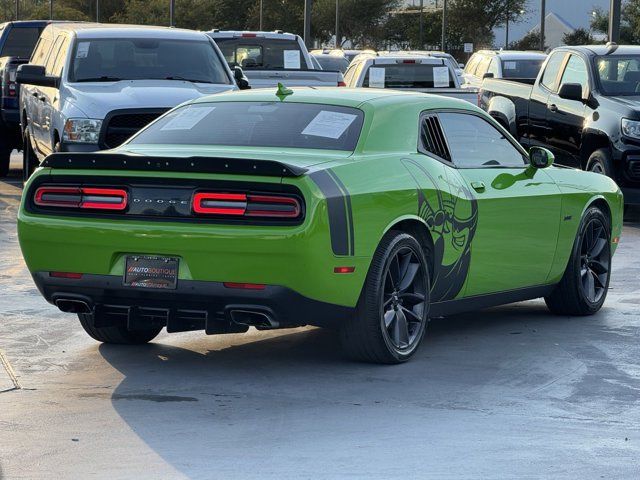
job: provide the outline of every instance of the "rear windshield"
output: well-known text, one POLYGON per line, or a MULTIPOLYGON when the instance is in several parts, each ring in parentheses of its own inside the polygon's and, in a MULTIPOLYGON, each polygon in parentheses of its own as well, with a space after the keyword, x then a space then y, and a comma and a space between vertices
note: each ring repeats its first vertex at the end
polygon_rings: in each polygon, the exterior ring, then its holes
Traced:
POLYGON ((4 44, 0 53, 0 57, 9 56, 15 56, 23 58, 30 58, 41 33, 44 28, 32 27, 14 27, 10 29, 4 44))
POLYGON ((365 75, 363 87, 387 88, 455 88, 455 83, 450 70, 446 65, 438 65, 413 63, 373 65, 369 67, 365 75))
POLYGON ((532 79, 537 77, 544 59, 527 60, 521 59, 523 60, 502 60, 502 77, 506 79, 532 79))
POLYGON ((297 41, 284 39, 269 39, 257 37, 249 37, 245 38, 216 38, 215 41, 221 50, 225 58, 231 67, 238 66, 246 70, 257 69, 261 70, 280 69, 287 69, 308 70, 307 66, 297 41))
POLYGON ((633 96, 640 95, 640 56, 631 56, 609 55, 596 58, 597 74, 599 78, 603 93, 607 95, 633 96))
POLYGON ((346 58, 342 57, 322 54, 318 55, 314 55, 314 57, 318 62, 321 66, 323 70, 338 71, 344 73, 349 66, 349 62, 346 58))
POLYGON ((319 149, 353 151, 357 143, 363 123, 364 113, 356 108, 328 105, 279 102, 222 102, 194 104, 178 107, 142 131, 128 143, 133 144, 196 145, 255 147, 273 147, 319 149))
POLYGON ((106 39, 78 40, 75 46, 70 71, 70 82, 133 80, 138 79, 172 79, 206 83, 227 84, 231 83, 223 63, 217 54, 213 45, 208 41, 193 41, 162 39, 143 39, 110 38, 106 39))

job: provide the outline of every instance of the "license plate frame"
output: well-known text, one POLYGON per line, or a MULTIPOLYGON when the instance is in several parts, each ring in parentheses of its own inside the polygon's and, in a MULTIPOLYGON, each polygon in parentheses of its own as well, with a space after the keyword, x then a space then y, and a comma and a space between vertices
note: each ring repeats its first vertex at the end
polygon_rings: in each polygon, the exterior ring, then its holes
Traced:
POLYGON ((123 285, 127 287, 144 289, 175 290, 178 282, 179 258, 175 257, 154 255, 127 255, 125 259, 125 268, 123 276, 123 285))

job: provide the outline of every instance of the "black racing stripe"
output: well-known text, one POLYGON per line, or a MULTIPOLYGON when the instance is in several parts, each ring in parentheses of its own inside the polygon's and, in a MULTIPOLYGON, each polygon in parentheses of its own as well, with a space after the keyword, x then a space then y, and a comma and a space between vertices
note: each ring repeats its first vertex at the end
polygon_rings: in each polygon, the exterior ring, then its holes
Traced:
POLYGON ((331 243, 334 255, 349 255, 349 247, 348 228, 347 211, 343 194, 335 181, 327 171, 321 170, 311 174, 310 177, 318 186, 326 198, 328 211, 331 243))
POLYGON ((333 171, 328 170, 329 175, 330 174, 344 194, 346 203, 347 213, 349 232, 350 255, 355 255, 354 238, 354 234, 353 215, 350 195, 346 187, 333 171))

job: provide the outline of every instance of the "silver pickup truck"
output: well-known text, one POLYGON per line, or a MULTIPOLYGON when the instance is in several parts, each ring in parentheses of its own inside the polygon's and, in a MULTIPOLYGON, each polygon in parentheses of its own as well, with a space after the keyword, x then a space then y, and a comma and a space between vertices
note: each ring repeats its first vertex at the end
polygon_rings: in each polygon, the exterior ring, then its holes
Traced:
POLYGON ((303 40, 297 35, 279 31, 271 32, 249 31, 227 31, 213 30, 206 33, 214 39, 232 69, 237 66, 242 68, 252 88, 276 87, 279 82, 289 86, 344 86, 342 74, 337 71, 329 71, 318 69, 313 62, 303 40))
POLYGON ((396 89, 406 91, 416 91, 447 96, 467 101, 473 104, 477 104, 477 89, 465 89, 461 88, 458 77, 446 58, 428 54, 417 54, 400 52, 392 53, 367 53, 359 55, 352 61, 345 74, 345 81, 348 87, 360 87, 396 89))

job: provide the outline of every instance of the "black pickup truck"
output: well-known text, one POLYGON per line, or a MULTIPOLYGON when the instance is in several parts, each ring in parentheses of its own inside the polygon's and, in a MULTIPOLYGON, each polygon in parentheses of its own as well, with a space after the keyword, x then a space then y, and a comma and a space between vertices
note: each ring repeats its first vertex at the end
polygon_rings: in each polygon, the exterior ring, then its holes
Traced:
POLYGON ((19 86, 16 82, 16 71, 19 65, 28 62, 43 29, 51 22, 47 21, 14 21, 0 24, 0 177, 6 176, 9 169, 10 154, 13 149, 22 149, 19 108, 19 86))
POLYGON ((620 46, 610 43, 606 45, 571 47, 561 47, 552 51, 543 66, 533 86, 513 81, 486 78, 479 93, 479 105, 496 119, 527 147, 536 145, 548 148, 555 154, 557 163, 607 175, 614 179, 624 192, 626 204, 640 204, 640 46, 620 46))

